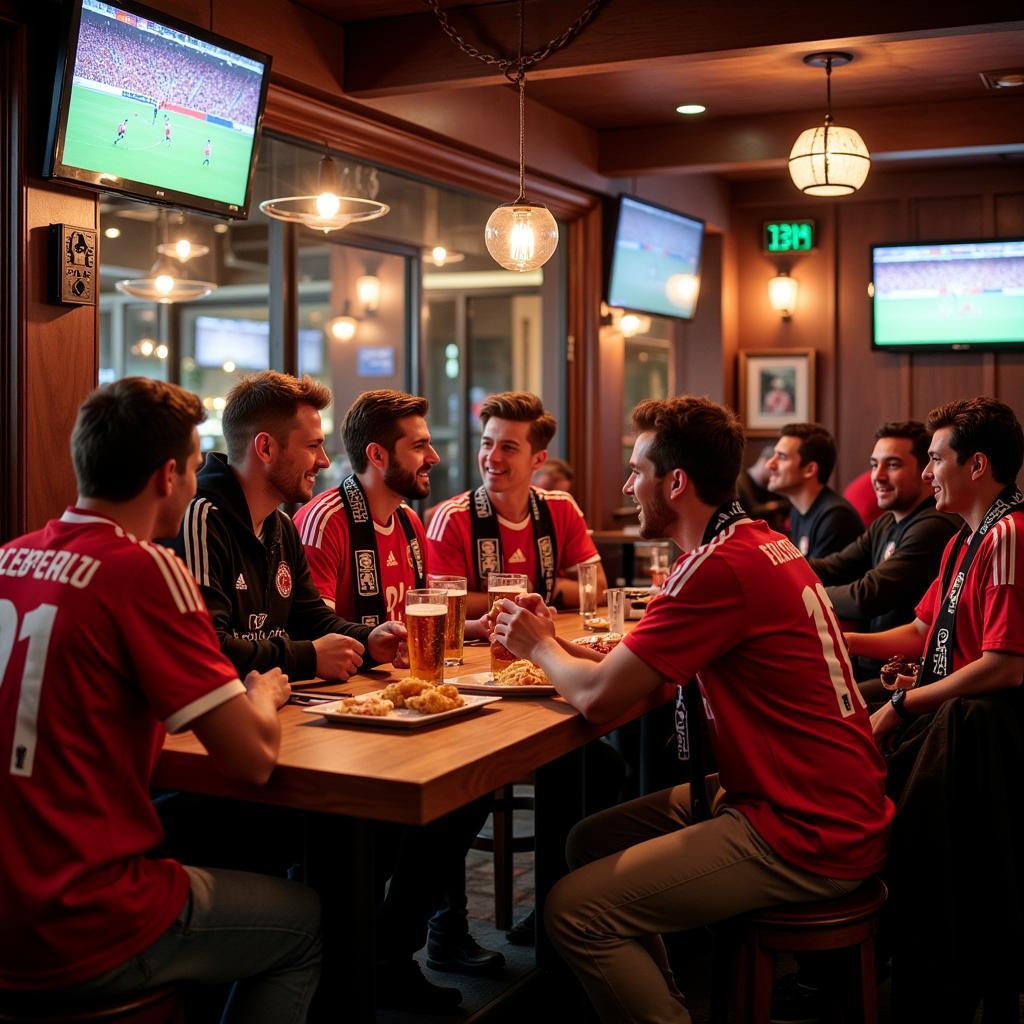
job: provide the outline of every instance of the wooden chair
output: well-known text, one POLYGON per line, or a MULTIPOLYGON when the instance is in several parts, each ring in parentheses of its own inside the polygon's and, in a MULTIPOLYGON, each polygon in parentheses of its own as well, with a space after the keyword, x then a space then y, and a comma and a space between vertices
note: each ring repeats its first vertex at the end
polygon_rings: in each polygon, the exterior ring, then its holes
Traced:
POLYGON ((180 991, 173 987, 164 987, 145 992, 97 999, 52 997, 39 993, 7 993, 0 997, 0 1024, 186 1024, 180 991))
POLYGON ((516 809, 533 810, 533 795, 515 795, 513 785, 502 787, 495 792, 492 813, 492 828, 483 830, 473 842, 472 848, 494 854, 495 921, 498 930, 506 930, 512 927, 514 884, 513 879, 514 853, 531 851, 535 845, 533 834, 514 836, 514 813, 516 809))
POLYGON ((887 898, 887 888, 880 879, 872 878, 848 895, 831 900, 809 903, 788 904, 753 912, 714 926, 715 944, 713 970, 711 1024, 724 1024, 727 1018, 729 960, 723 953, 737 950, 734 983, 736 1024, 765 1024, 769 1018, 774 972, 774 953, 782 951, 797 953, 857 948, 859 952, 860 988, 864 1024, 877 1024, 877 985, 875 969, 875 942, 880 915, 887 898))

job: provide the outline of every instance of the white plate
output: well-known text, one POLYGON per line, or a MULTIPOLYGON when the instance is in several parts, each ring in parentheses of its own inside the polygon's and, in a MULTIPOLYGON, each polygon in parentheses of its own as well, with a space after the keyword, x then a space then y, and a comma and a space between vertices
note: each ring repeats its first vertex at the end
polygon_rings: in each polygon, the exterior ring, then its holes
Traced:
MULTIPOLYGON (((344 701, 339 701, 302 708, 303 713, 318 715, 333 723, 357 726, 376 726, 401 729, 410 729, 432 724, 454 717, 470 713, 488 704, 501 700, 500 696, 493 693, 487 696, 467 696, 463 706, 446 711, 432 714, 422 714, 410 708, 402 708, 394 709, 385 716, 356 715, 339 713, 337 709, 344 701)), ((365 698, 372 695, 368 693, 358 696, 365 698)), ((374 691, 378 694, 383 691, 374 691)))
POLYGON ((500 694, 506 697, 512 697, 551 696, 557 693, 555 686, 548 684, 519 686, 503 685, 496 684, 490 672, 480 672, 458 677, 450 680, 461 692, 469 694, 500 694))

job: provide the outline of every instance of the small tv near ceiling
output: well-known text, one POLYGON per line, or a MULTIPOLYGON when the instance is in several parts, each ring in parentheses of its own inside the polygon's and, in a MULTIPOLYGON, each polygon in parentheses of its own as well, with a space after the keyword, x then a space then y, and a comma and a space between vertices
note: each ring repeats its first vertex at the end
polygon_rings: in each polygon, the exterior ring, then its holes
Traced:
POLYGON ((247 217, 255 160, 269 78, 270 56, 133 3, 108 4, 95 0, 71 0, 67 32, 63 35, 53 99, 45 172, 48 176, 89 185, 146 200, 237 218, 247 217))
POLYGON ((873 348, 900 351, 939 350, 991 350, 1024 347, 1024 239, 974 240, 952 242, 872 245, 872 253, 873 348))
POLYGON ((688 320, 693 318, 699 293, 704 221, 623 193, 619 198, 611 241, 606 296, 609 305, 646 314, 688 320))

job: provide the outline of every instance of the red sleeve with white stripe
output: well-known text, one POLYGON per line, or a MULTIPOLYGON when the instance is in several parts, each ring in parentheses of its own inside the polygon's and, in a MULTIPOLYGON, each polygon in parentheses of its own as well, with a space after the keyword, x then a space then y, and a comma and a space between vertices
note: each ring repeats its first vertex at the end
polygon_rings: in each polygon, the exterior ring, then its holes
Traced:
POLYGON ((130 588, 130 600, 121 601, 118 614, 120 630, 138 674, 137 681, 156 715, 172 733, 185 728, 194 720, 245 690, 233 665, 222 653, 208 613, 195 582, 186 566, 168 548, 141 542, 139 546, 150 558, 144 566, 137 585, 130 588))
POLYGON ((347 521, 340 493, 336 489, 318 496, 296 513, 294 520, 304 547, 311 578, 322 596, 340 606, 346 602, 344 596, 338 598, 349 557, 347 527, 347 521))
POLYGON ((600 556, 590 534, 583 513, 569 493, 545 491, 548 500, 556 530, 558 547, 559 571, 564 572, 580 564, 600 561, 600 556))
POLYGON ((460 496, 445 503, 434 514, 427 532, 428 558, 431 572, 444 575, 462 575, 467 577, 471 590, 476 582, 475 568, 469 565, 470 532, 468 504, 468 496, 460 496))
POLYGON ((1002 518, 992 530, 979 554, 978 583, 983 590, 983 613, 982 650, 1024 654, 1024 513, 1016 512, 1002 518))

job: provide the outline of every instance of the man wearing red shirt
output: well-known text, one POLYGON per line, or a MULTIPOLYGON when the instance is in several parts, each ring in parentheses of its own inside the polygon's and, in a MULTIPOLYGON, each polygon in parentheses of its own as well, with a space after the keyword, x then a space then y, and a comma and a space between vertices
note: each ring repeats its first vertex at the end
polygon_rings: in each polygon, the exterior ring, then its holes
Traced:
POLYGON ((227 1019, 250 1022, 303 1019, 320 970, 319 905, 311 891, 292 883, 239 872, 197 869, 149 856, 163 838, 148 785, 166 732, 193 729, 225 775, 256 784, 266 782, 276 762, 280 736, 276 710, 289 697, 288 679, 278 670, 247 674, 244 685, 220 648, 202 599, 184 564, 151 538, 173 536, 195 491, 200 454, 196 426, 205 417, 199 399, 175 385, 131 377, 96 391, 82 406, 71 440, 79 492, 77 505, 40 530, 0 546, 0 749, 7 767, 0 775, 5 837, 0 855, 0 990, 28 990, 37 1006, 51 994, 75 1002, 182 981, 218 983, 239 978, 227 1019))
MULTIPOLYGON (((439 505, 429 523, 428 541, 433 572, 467 576, 469 591, 467 612, 472 618, 486 612, 487 573, 494 572, 526 574, 532 589, 542 594, 550 605, 578 607, 577 565, 601 561, 578 505, 569 493, 531 487, 532 474, 543 464, 557 424, 538 397, 528 392, 505 392, 489 396, 482 405, 480 415, 482 430, 478 459, 483 485, 474 491, 465 492, 439 505)), ((598 604, 607 585, 603 568, 598 564, 598 604)))
MULTIPOLYGON (((733 413, 707 399, 683 397, 642 403, 632 412, 637 435, 624 492, 638 504, 642 537, 673 539, 684 553, 638 627, 598 663, 558 642, 549 619, 506 600, 496 626, 496 638, 516 654, 539 663, 561 694, 590 721, 609 721, 667 683, 683 684, 696 676, 721 777, 714 817, 694 823, 689 786, 677 786, 586 818, 570 835, 566 856, 573 871, 551 891, 544 916, 552 941, 575 970, 604 1021, 690 1021, 672 975, 659 934, 698 926, 762 906, 832 897, 850 891, 883 864, 893 807, 884 796, 884 766, 871 740, 868 718, 825 590, 791 541, 747 516, 734 495, 744 444, 743 430, 733 413)), ((681 755, 690 749, 684 703, 676 720, 681 755)))
POLYGON ((1024 438, 1020 422, 1008 406, 990 398, 951 402, 930 412, 927 426, 933 434, 922 478, 932 486, 938 511, 961 515, 966 526, 947 544, 938 576, 917 606, 914 622, 877 634, 849 633, 846 638, 851 653, 884 659, 896 654, 923 660, 916 688, 897 691, 872 717, 872 728, 880 743, 903 722, 932 711, 953 697, 974 697, 1020 686, 1024 677, 1024 497, 1014 483, 1024 461, 1024 438))

